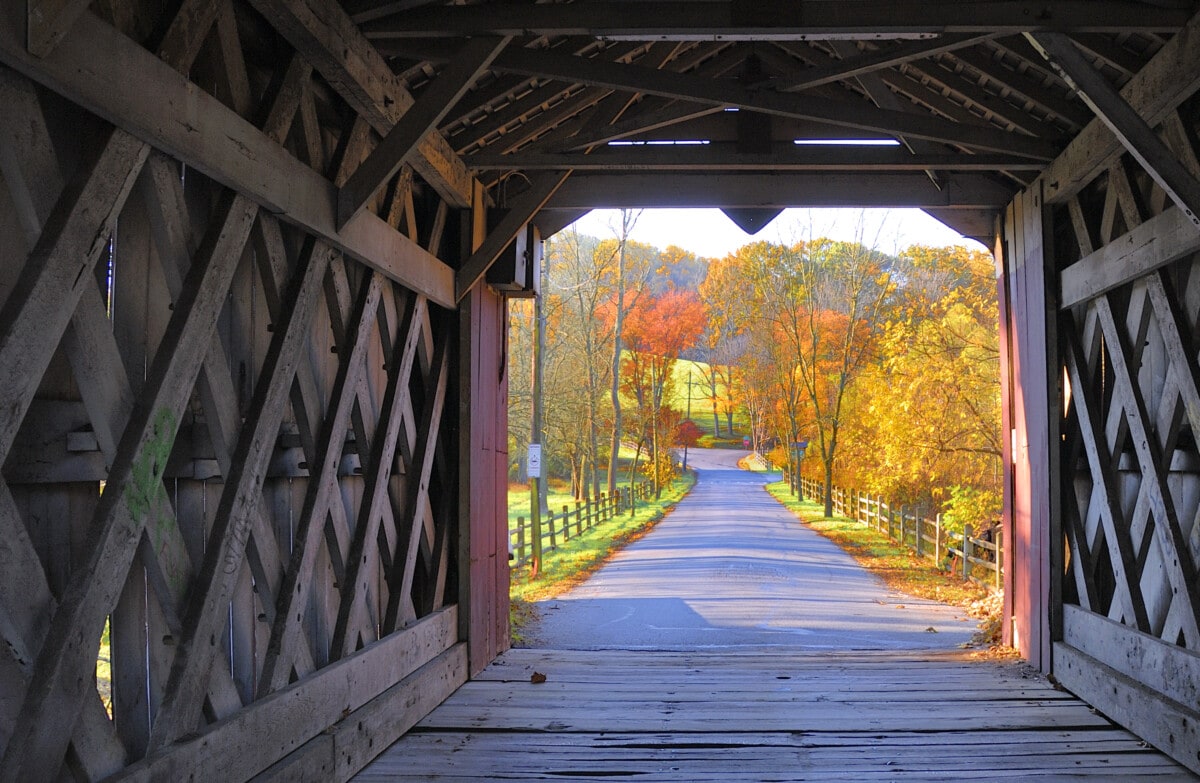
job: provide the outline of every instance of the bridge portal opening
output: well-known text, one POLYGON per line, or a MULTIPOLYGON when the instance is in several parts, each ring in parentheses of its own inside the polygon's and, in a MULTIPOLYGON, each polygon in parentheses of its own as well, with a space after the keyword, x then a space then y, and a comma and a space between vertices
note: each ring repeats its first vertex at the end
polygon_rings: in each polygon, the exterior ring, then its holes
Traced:
POLYGON ((953 647, 970 641, 977 624, 964 614, 888 588, 828 541, 807 530, 762 487, 768 483, 780 497, 809 500, 806 516, 851 517, 953 574, 1000 590, 1002 467, 999 348, 995 262, 983 246, 918 209, 628 209, 594 211, 545 240, 537 297, 509 301, 509 542, 516 599, 535 598, 532 614, 517 614, 519 643, 564 647, 795 646, 799 648, 953 647), (667 523, 582 584, 611 553, 652 527, 649 520, 698 482, 667 523), (744 229, 753 212, 770 222, 744 229))

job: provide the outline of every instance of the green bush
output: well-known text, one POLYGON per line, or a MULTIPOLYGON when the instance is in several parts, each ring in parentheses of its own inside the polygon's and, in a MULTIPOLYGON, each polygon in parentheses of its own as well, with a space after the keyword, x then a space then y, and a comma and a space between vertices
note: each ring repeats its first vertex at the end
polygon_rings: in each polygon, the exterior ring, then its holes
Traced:
POLYGON ((961 533, 966 525, 977 531, 983 527, 989 526, 998 515, 1002 502, 1001 494, 993 490, 986 490, 968 486, 955 486, 950 488, 950 498, 947 502, 942 517, 943 527, 956 533, 961 533))

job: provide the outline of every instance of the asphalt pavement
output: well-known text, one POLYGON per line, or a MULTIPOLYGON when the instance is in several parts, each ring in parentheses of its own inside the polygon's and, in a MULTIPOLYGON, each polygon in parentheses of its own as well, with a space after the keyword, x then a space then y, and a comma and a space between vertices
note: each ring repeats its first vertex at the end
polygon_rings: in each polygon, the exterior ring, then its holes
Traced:
POLYGON ((736 463, 747 452, 711 449, 691 451, 688 462, 698 470, 697 486, 647 536, 625 548, 591 578, 562 597, 537 604, 540 617, 527 632, 528 645, 560 649, 637 649, 692 650, 720 648, 787 648, 797 650, 884 650, 953 648, 969 640, 977 626, 959 608, 895 593, 838 547, 802 525, 762 488, 778 476, 740 470, 736 463))

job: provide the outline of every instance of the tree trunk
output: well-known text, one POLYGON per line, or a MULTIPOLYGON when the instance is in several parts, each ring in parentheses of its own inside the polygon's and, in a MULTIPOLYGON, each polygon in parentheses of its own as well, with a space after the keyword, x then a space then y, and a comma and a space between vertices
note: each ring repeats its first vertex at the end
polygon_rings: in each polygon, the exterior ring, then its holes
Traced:
POLYGON ((832 481, 833 469, 832 460, 825 462, 824 515, 827 518, 833 517, 833 512, 832 481))
POLYGON ((610 446, 609 470, 607 480, 607 490, 611 495, 617 488, 617 473, 622 425, 622 409, 619 391, 620 381, 620 370, 625 301, 625 237, 621 238, 618 250, 617 303, 614 319, 614 336, 612 360, 612 375, 610 391, 610 397, 613 410, 613 422, 610 446))

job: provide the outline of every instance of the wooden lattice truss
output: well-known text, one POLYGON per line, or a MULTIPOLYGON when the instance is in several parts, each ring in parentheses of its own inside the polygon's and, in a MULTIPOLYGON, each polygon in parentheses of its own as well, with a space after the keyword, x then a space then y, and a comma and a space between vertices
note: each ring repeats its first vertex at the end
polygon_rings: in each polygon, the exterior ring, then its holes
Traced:
POLYGON ((1050 589, 1065 603, 1057 617, 1062 643, 1055 647, 1055 671, 1066 684, 1194 769, 1200 767, 1197 692, 1200 681, 1200 444, 1200 256, 1200 169, 1195 138, 1200 122, 1195 97, 1200 84, 1200 53, 1181 36, 1164 49, 1163 57, 1143 72, 1123 103, 1095 85, 1079 85, 1117 136, 1078 138, 1045 177, 1049 228, 1048 283, 1058 290, 1057 357, 1052 359, 1061 385, 1062 558, 1057 560, 1062 576, 1050 589))
MULTIPOLYGON (((344 747, 365 730, 395 737, 416 714, 395 706, 408 698, 428 709, 465 676, 453 605, 457 466, 452 428, 446 426, 457 332, 451 269, 437 260, 453 207, 472 199, 470 184, 437 182, 449 201, 412 167, 379 190, 357 228, 339 233, 314 197, 350 180, 372 148, 371 123, 395 120, 354 110, 315 75, 309 58, 243 50, 241 20, 228 3, 186 3, 172 18, 148 19, 116 3, 105 9, 135 37, 161 25, 160 60, 90 14, 73 27, 90 47, 60 48, 109 65, 93 84, 133 100, 168 103, 173 124, 207 144, 212 122, 237 130, 231 144, 246 159, 208 160, 188 149, 178 158, 108 123, 0 65, 4 243, 0 352, 0 459, 5 466, 0 487, 0 780, 98 779, 125 769, 125 776, 165 780, 199 769, 229 780, 252 777, 354 711, 337 755, 343 778, 378 751, 344 747), (190 74, 165 95, 143 92, 167 68, 190 74), (97 655, 110 671, 108 707, 97 686, 97 655), (377 699, 416 671, 422 677, 384 704, 377 699), (182 93, 195 103, 196 116, 172 101, 182 93)), ((337 776, 326 746, 310 775, 337 776)))

